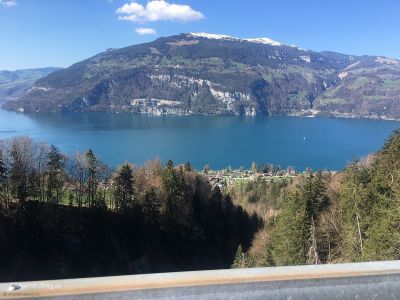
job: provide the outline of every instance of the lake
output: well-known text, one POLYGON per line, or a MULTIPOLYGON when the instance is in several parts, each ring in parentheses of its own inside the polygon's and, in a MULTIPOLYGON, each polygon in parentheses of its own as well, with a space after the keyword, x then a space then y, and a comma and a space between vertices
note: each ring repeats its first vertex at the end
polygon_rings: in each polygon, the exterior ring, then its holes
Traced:
POLYGON ((151 116, 124 114, 90 113, 42 114, 28 115, 0 110, 0 139, 23 135, 29 136, 37 140, 55 144, 66 153, 83 152, 90 148, 104 161, 114 167, 126 161, 140 164, 149 159, 159 158, 163 161, 170 159, 177 163, 189 162, 199 170, 208 163, 214 170, 230 166, 236 168, 242 166, 248 168, 253 161, 260 163, 268 162, 286 167, 293 166, 299 171, 307 168, 337 170, 342 168, 351 161, 366 155, 379 149, 391 132, 399 126, 399 122, 374 120, 321 118, 283 117, 227 117, 183 116, 151 116))

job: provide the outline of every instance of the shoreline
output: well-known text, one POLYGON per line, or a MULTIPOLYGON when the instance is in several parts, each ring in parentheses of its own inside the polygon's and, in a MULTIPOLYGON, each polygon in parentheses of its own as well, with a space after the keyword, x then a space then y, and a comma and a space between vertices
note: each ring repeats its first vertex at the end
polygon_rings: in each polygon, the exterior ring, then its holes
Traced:
POLYGON ((117 114, 154 117, 224 117, 255 118, 284 117, 318 118, 333 119, 345 119, 366 120, 387 121, 400 122, 400 118, 393 118, 384 116, 372 115, 365 116, 336 112, 325 112, 314 110, 286 113, 288 114, 264 115, 239 115, 226 113, 216 114, 202 114, 189 112, 184 114, 169 113, 157 114, 139 112, 129 111, 100 110, 68 111, 28 111, 4 108, 3 105, 8 102, 0 99, 0 110, 22 114, 29 115, 52 114, 67 114, 92 113, 117 114))

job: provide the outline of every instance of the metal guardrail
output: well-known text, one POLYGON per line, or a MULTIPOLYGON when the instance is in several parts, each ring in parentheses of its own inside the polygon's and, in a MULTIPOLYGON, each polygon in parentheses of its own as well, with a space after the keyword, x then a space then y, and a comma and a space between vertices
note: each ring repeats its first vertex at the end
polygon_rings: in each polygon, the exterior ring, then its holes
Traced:
POLYGON ((291 299, 352 299, 368 299, 368 295, 375 299, 400 299, 400 261, 374 262, 345 264, 315 265, 284 267, 221 270, 166 273, 74 279, 22 282, 0 283, 0 299, 32 298, 37 297, 62 298, 75 299, 81 297, 88 299, 94 298, 109 299, 119 298, 124 299, 160 298, 196 299, 200 298, 231 299, 241 298, 280 299, 287 299, 290 295, 291 299))

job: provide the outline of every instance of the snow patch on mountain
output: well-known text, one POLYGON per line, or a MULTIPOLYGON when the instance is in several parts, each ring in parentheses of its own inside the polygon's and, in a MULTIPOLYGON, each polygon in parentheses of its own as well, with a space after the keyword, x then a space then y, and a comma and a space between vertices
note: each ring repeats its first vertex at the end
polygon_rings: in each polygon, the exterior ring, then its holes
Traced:
POLYGON ((287 46, 291 47, 296 48, 301 51, 310 51, 307 49, 300 48, 295 45, 287 45, 285 44, 267 37, 253 38, 240 38, 222 34, 216 34, 201 32, 192 32, 187 35, 193 37, 211 39, 218 40, 239 41, 244 42, 248 42, 273 46, 287 46))
POLYGON ((269 38, 263 37, 264 38, 260 38, 244 39, 244 40, 249 42, 265 44, 275 46, 282 46, 283 44, 277 41, 275 41, 269 38))
POLYGON ((309 56, 300 56, 299 58, 303 61, 307 63, 310 63, 311 61, 311 57, 309 56))
POLYGON ((189 35, 193 37, 197 37, 211 39, 227 40, 242 41, 250 42, 254 43, 265 44, 275 46, 281 46, 285 44, 283 44, 279 42, 266 37, 256 38, 251 38, 243 39, 227 35, 219 34, 214 34, 202 32, 193 32, 189 34, 189 35))
POLYGON ((230 36, 221 34, 213 34, 202 32, 193 32, 189 34, 190 36, 204 38, 211 39, 228 40, 239 40, 241 39, 230 36))

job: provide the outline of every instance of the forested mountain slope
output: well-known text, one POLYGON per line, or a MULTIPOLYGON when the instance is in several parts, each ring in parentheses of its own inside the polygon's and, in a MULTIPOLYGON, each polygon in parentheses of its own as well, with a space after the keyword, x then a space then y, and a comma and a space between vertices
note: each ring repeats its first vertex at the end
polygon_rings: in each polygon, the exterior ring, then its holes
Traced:
POLYGON ((0 70, 0 99, 5 100, 15 100, 20 96, 25 93, 31 88, 35 81, 47 75, 56 70, 59 70, 60 68, 47 67, 49 68, 28 69, 12 71, 0 70))

